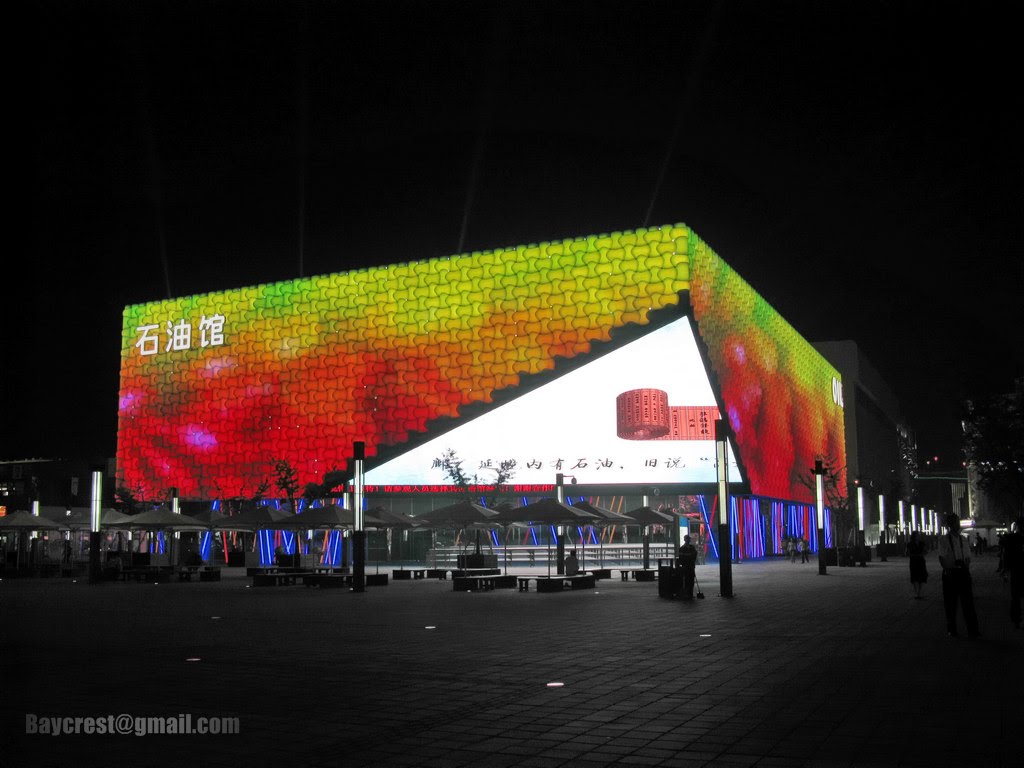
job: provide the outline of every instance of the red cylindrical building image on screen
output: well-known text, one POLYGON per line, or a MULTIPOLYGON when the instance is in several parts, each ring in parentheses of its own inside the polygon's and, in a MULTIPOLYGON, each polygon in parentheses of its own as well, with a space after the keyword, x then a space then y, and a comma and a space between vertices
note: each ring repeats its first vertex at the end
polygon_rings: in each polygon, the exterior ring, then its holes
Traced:
POLYGON ((619 394, 616 399, 618 437, 631 440, 714 440, 713 427, 714 421, 720 417, 717 406, 669 406, 667 392, 652 388, 631 390, 619 394))
POLYGON ((670 427, 668 396, 665 391, 657 389, 637 389, 621 393, 616 397, 617 420, 617 435, 621 438, 632 440, 649 440, 661 437, 669 433, 670 427))

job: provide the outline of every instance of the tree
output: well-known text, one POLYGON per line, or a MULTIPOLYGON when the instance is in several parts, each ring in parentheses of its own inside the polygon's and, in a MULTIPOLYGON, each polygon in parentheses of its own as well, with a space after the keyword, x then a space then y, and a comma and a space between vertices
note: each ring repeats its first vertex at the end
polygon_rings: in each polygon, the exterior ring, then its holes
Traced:
MULTIPOLYGON (((839 546, 839 542, 848 542, 849 546, 856 542, 855 534, 857 527, 854 522, 854 514, 850 504, 850 495, 845 485, 846 466, 840 467, 833 456, 822 459, 823 476, 824 504, 830 511, 833 534, 833 546, 839 546)), ((813 469, 799 477, 800 483, 811 490, 812 494, 816 494, 816 482, 813 469)))
POLYGON ((471 477, 463 468, 463 461, 454 450, 449 448, 443 455, 435 460, 435 465, 443 470, 445 478, 457 487, 456 496, 470 500, 482 490, 479 486, 487 486, 491 494, 485 498, 485 506, 491 509, 497 508, 507 491, 506 486, 513 479, 517 464, 515 459, 500 460, 495 466, 488 463, 480 465, 479 470, 495 473, 493 480, 482 480, 475 472, 471 477))
POLYGON ((140 487, 132 488, 122 485, 115 488, 115 497, 120 504, 125 514, 134 515, 138 510, 142 491, 140 487))
POLYGON ((307 484, 303 492, 303 498, 310 502, 327 498, 332 495, 335 490, 339 488, 344 488, 348 483, 348 475, 337 469, 332 469, 324 474, 322 483, 311 482, 307 484))
POLYGON ((1007 522, 1024 513, 1024 379, 1018 379, 1015 393, 965 401, 962 417, 964 456, 977 478, 978 485, 988 498, 990 512, 998 522, 1007 522))
POLYGON ((296 498, 299 494, 299 488, 298 473, 290 464, 286 459, 279 459, 274 461, 275 484, 289 503, 292 512, 297 512, 296 503, 296 498))

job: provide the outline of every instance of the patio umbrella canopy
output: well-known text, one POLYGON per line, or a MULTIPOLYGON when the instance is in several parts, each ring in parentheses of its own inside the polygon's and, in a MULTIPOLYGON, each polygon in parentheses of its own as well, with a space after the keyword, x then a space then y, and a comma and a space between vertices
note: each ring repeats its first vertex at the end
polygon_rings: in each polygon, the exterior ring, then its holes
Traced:
MULTIPOLYGON (((70 515, 67 507, 52 507, 41 507, 40 514, 63 526, 65 530, 79 531, 91 529, 91 509, 86 507, 75 507, 70 509, 70 515)), ((101 528, 129 518, 129 516, 113 508, 101 508, 101 528)))
POLYGON ((216 510, 211 509, 199 512, 193 515, 186 515, 191 519, 210 528, 216 523, 227 518, 227 516, 216 510))
POLYGON ((485 523, 492 522, 500 525, 499 512, 470 501, 464 500, 447 505, 416 516, 415 520, 437 526, 458 527, 464 527, 473 523, 485 523))
POLYGON ((580 507, 568 505, 551 497, 546 497, 528 505, 509 509, 499 513, 499 521, 508 523, 519 522, 560 525, 565 524, 591 524, 601 519, 599 516, 580 507))
MULTIPOLYGON (((309 508, 296 515, 291 515, 277 522, 274 527, 289 530, 309 530, 353 528, 355 521, 355 511, 333 504, 327 506, 309 508)), ((364 511, 364 525, 382 525, 383 521, 364 511)))
POLYGON ((648 567, 649 559, 649 551, 650 539, 647 526, 652 524, 665 525, 674 525, 676 518, 672 515, 655 510, 648 506, 642 506, 630 511, 627 514, 643 526, 644 568, 648 567))
MULTIPOLYGON (((210 526, 197 521, 187 515, 176 513, 165 507, 160 507, 132 516, 128 516, 122 521, 110 523, 108 527, 116 529, 142 530, 201 531, 207 530, 210 526)), ((101 526, 103 521, 101 516, 101 526)))
POLYGON ((638 521, 631 517, 608 509, 591 504, 585 501, 581 501, 571 505, 575 508, 581 509, 597 516, 599 519, 589 524, 596 525, 635 525, 638 521))
POLYGON ((628 517, 632 518, 635 522, 642 525, 659 524, 670 524, 674 522, 673 516, 653 509, 648 506, 641 506, 626 513, 628 517))
MULTIPOLYGON (((586 501, 580 501, 572 505, 576 508, 582 509, 595 515, 600 518, 588 524, 604 528, 617 525, 635 525, 637 521, 630 517, 590 503, 586 501)), ((599 564, 603 568, 603 537, 599 542, 599 564)), ((585 542, 584 544, 584 559, 585 557, 585 542)))
MULTIPOLYGON (((600 520, 599 516, 581 508, 570 506, 551 497, 546 497, 525 506, 503 510, 499 516, 502 521, 508 523, 528 523, 540 525, 592 524, 600 520)), ((549 543, 548 569, 550 577, 550 541, 549 543)))
POLYGON ((0 532, 15 531, 46 530, 50 531, 71 530, 69 525, 57 522, 41 516, 36 516, 25 510, 17 510, 12 513, 0 518, 0 532))
POLYGON ((435 528, 447 528, 463 530, 467 529, 476 531, 475 547, 476 553, 480 554, 480 531, 484 529, 502 527, 498 512, 469 500, 465 499, 435 509, 415 517, 416 520, 435 528))
POLYGON ((375 523, 376 527, 393 528, 405 528, 410 529, 427 527, 427 522, 420 518, 413 517, 407 514, 386 509, 382 507, 374 507, 366 512, 366 516, 371 516, 379 522, 375 523))
POLYGON ((241 512, 236 515, 225 516, 222 520, 214 522, 212 526, 213 530, 230 530, 251 532, 264 529, 282 529, 281 523, 295 517, 293 513, 280 510, 270 507, 258 507, 241 512))

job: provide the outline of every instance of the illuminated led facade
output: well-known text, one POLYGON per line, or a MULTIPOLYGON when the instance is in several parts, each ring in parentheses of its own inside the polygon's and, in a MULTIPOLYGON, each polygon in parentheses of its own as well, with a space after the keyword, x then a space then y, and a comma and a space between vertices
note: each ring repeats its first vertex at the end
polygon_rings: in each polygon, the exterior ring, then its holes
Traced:
POLYGON ((450 447, 486 475, 487 466, 514 457, 517 483, 549 483, 560 470, 589 485, 634 486, 656 483, 676 489, 714 482, 714 436, 706 431, 721 412, 734 429, 732 477, 758 496, 809 502, 814 496, 801 480, 818 455, 845 465, 842 405, 833 395, 839 374, 693 232, 680 224, 365 269, 130 306, 124 310, 118 437, 118 481, 154 499, 173 486, 187 500, 249 495, 270 476, 274 460, 283 459, 296 469, 301 483, 319 482, 326 471, 350 466, 354 442, 365 443, 367 483, 379 489, 423 490, 445 481, 434 460, 450 447))

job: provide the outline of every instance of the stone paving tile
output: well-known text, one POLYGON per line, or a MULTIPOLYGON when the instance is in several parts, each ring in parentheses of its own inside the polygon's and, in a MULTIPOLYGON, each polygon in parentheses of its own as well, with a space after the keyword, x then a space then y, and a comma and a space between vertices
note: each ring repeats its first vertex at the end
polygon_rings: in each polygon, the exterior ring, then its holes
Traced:
POLYGON ((752 766, 767 768, 854 766, 1015 766, 1021 762, 1020 693, 1006 681, 1024 679, 1024 634, 1009 627, 1006 589, 987 569, 978 569, 975 590, 985 638, 976 642, 946 639, 938 586, 922 601, 911 600, 906 562, 896 559, 862 568, 831 568, 824 577, 812 566, 775 562, 733 564, 735 598, 718 597, 717 564, 698 567, 707 600, 685 604, 658 598, 657 585, 609 580, 594 590, 548 595, 529 592, 455 593, 446 581, 398 582, 359 594, 302 587, 251 588, 243 575, 227 572, 219 584, 91 584, 64 579, 0 580, 1 765, 250 766, 409 766, 413 768, 558 768, 571 765, 752 766), (66 716, 122 713, 137 715, 191 714, 239 717, 243 730, 239 736, 32 736, 25 734, 25 714, 66 716), (962 711, 962 747, 943 747, 950 701, 962 711))

